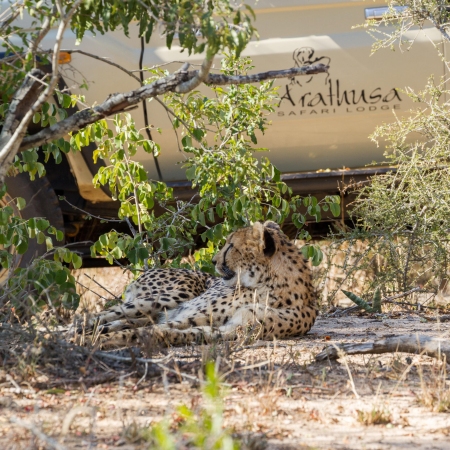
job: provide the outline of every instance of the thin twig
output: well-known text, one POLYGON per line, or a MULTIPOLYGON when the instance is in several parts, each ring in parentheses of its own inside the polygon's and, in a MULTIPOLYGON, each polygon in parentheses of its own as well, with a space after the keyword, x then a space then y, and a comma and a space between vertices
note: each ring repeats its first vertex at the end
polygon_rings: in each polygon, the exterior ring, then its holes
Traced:
POLYGON ((108 293, 114 297, 116 299, 121 299, 118 297, 98 282, 92 277, 85 273, 83 274, 96 284, 103 289, 108 293))
POLYGON ((356 389, 353 378, 347 359, 345 352, 340 348, 339 348, 334 344, 333 344, 339 355, 339 356, 343 361, 348 373, 350 382, 351 388, 356 398, 359 399, 360 397, 356 390, 356 389))
POLYGON ((418 286, 408 291, 389 297, 387 297, 381 301, 384 302, 389 302, 398 298, 401 298, 406 296, 414 292, 416 292, 420 290, 421 289, 420 286, 418 286))
POLYGON ((98 219, 107 222, 113 222, 122 223, 125 221, 122 219, 106 219, 99 216, 92 215, 92 214, 74 205, 65 198, 67 197, 64 197, 61 199, 74 209, 83 213, 87 215, 92 218, 98 219))
POLYGON ((404 302, 388 301, 390 300, 384 302, 386 303, 398 305, 412 307, 417 307, 418 310, 422 309, 422 308, 434 310, 439 310, 442 308, 436 307, 426 306, 419 303, 417 304, 412 304, 404 302))
MULTIPOLYGON (((128 362, 133 362, 133 359, 130 357, 125 357, 111 354, 111 353, 101 351, 97 351, 93 354, 96 356, 104 357, 108 359, 112 359, 114 360, 128 362)), ((137 358, 139 357, 134 358, 134 361, 142 363, 147 364, 149 363, 158 365, 163 362, 167 361, 173 357, 173 353, 169 354, 163 358, 157 359, 141 358, 137 358)))
POLYGON ((84 285, 80 282, 77 280, 74 281, 82 287, 96 295, 102 299, 106 301, 110 300, 106 298, 96 292, 84 285))
POLYGON ((71 54, 74 53, 78 53, 89 57, 100 61, 115 67, 124 72, 131 77, 136 80, 140 84, 141 84, 141 80, 130 71, 126 69, 122 66, 118 64, 111 61, 104 57, 100 57, 96 55, 80 50, 61 50, 62 52, 66 52, 71 54))
POLYGON ((32 423, 27 422, 14 416, 10 418, 10 422, 26 429, 32 432, 36 437, 42 441, 51 448, 58 450, 66 450, 67 448, 59 443, 54 439, 48 436, 39 429, 32 423))

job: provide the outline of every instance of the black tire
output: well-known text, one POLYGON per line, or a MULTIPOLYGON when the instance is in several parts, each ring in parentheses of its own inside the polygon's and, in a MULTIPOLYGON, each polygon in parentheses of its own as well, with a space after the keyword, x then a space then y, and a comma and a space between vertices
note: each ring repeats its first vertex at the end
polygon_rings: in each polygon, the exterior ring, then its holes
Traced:
MULTIPOLYGON (((36 179, 32 182, 27 173, 21 173, 14 177, 8 177, 5 182, 7 187, 7 193, 0 203, 8 203, 13 206, 16 214, 25 219, 36 217, 42 217, 48 220, 52 226, 64 232, 64 222, 62 213, 57 196, 49 182, 45 177, 36 179), (18 197, 24 198, 26 202, 26 206, 23 210, 19 211, 15 208, 15 203, 10 201, 18 197)), ((27 267, 34 257, 42 256, 46 252, 46 248, 45 244, 38 244, 35 239, 30 239, 27 252, 22 255, 15 254, 15 267, 27 267)), ((5 276, 7 271, 0 266, 0 283, 5 276)), ((59 245, 64 244, 59 241, 59 245)))

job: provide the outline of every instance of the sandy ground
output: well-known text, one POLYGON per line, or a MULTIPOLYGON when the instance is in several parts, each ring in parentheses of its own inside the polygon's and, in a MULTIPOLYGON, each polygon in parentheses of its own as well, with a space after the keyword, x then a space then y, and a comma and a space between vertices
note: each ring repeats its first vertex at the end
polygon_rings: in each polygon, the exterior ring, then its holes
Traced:
MULTIPOLYGON (((148 442, 140 439, 138 431, 152 426, 163 418, 174 419, 177 406, 184 404, 194 408, 201 403, 202 364, 211 354, 220 359, 220 369, 225 384, 225 426, 238 435, 246 437, 249 449, 392 449, 450 449, 450 382, 441 362, 425 356, 400 353, 380 355, 347 356, 336 361, 315 362, 315 357, 325 346, 339 343, 364 342, 383 337, 414 333, 449 338, 450 323, 427 322, 414 313, 392 312, 384 316, 355 315, 342 317, 320 317, 309 334, 301 339, 271 343, 257 341, 248 346, 231 350, 202 347, 170 350, 171 360, 177 370, 149 371, 146 378, 130 364, 129 370, 117 369, 101 361, 97 367, 104 367, 104 373, 111 374, 110 381, 88 383, 91 372, 87 371, 88 363, 79 368, 78 383, 49 376, 48 367, 40 366, 25 369, 18 363, 12 368, 5 363, 0 370, 0 449, 29 449, 52 448, 82 449, 101 448, 141 449, 148 448, 148 442), (370 417, 381 414, 383 424, 372 424, 370 417), (444 399, 442 408, 448 412, 437 412, 438 398, 444 399)), ((114 276, 114 284, 107 289, 120 292, 118 278, 114 276)), ((167 356, 167 351, 151 357, 167 356)), ((93 302, 100 303, 99 297, 94 295, 93 302)))
MULTIPOLYGON (((436 391, 441 375, 438 362, 424 356, 395 354, 379 356, 351 356, 337 362, 314 362, 314 356, 328 344, 346 342, 360 342, 393 334, 422 333, 435 336, 449 336, 450 324, 422 323, 420 317, 408 316, 382 320, 360 317, 319 319, 310 334, 302 339, 272 343, 257 342, 251 347, 233 355, 234 371, 224 380, 229 384, 225 399, 225 425, 237 432, 263 433, 268 448, 372 449, 391 448, 450 449, 450 414, 434 412, 419 402, 427 389, 436 391), (381 425, 364 425, 358 418, 358 410, 364 413, 374 410, 385 411, 389 422, 381 425), (355 388, 351 388, 349 372, 354 380, 355 388), (421 372, 424 385, 419 381, 421 372)), ((18 374, 0 372, 0 449, 52 448, 38 443, 33 434, 10 422, 17 418, 56 438, 67 448, 146 448, 144 443, 132 443, 126 436, 130 426, 145 427, 173 414, 177 406, 183 403, 193 405, 199 398, 198 382, 168 373, 164 382, 160 376, 139 381, 140 376, 117 374, 117 380, 85 388, 81 385, 68 385, 63 382, 57 388, 37 390, 32 383, 44 376, 36 369, 35 378, 21 383, 18 374), (64 418, 78 409, 81 414, 74 419, 67 435, 63 439, 60 434, 64 418)), ((204 357, 204 347, 192 350, 176 350, 176 358, 189 357, 193 370, 180 368, 182 374, 197 376, 198 365, 193 364, 204 357)))

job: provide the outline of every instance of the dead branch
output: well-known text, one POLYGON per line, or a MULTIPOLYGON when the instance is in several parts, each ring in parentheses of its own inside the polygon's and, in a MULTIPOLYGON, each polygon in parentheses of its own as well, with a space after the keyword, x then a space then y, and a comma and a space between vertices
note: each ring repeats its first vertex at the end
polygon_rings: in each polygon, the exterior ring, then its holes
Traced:
MULTIPOLYGON (((96 284, 101 288, 103 289, 113 297, 117 300, 121 300, 119 299, 121 298, 114 294, 110 291, 104 286, 98 282, 92 277, 90 276, 86 273, 84 273, 84 275, 96 284)), ((102 298, 104 298, 103 296, 102 298)))
POLYGON ((382 301, 383 302, 387 302, 391 303, 393 300, 404 297, 408 295, 418 291, 421 289, 420 286, 419 286, 412 289, 396 295, 384 298, 382 301))
POLYGON ((427 321, 442 322, 446 322, 450 321, 450 314, 444 314, 446 315, 428 316, 424 316, 424 317, 427 321))
POLYGON ((91 420, 90 427, 91 428, 90 432, 92 433, 92 429, 94 425, 96 416, 96 411, 94 407, 84 406, 79 406, 77 407, 73 407, 66 415, 63 421, 61 430, 61 434, 64 436, 69 433, 70 427, 73 421, 77 415, 86 415, 90 416, 91 420))
POLYGON ((45 86, 43 81, 46 77, 48 75, 39 69, 32 69, 26 76, 21 85, 15 93, 13 97, 0 134, 0 149, 3 143, 7 143, 12 137, 20 123, 21 123, 39 95, 43 90, 45 86))
POLYGON ((54 439, 42 432, 37 426, 32 423, 27 422, 17 417, 11 417, 10 422, 17 425, 30 431, 40 440, 45 443, 48 448, 52 448, 58 450, 66 450, 66 447, 60 444, 54 439))
POLYGON ((373 354, 394 353, 399 352, 406 353, 421 354, 440 359, 444 354, 448 362, 450 359, 450 344, 447 339, 412 334, 408 335, 396 336, 358 344, 340 344, 336 346, 330 346, 316 356, 316 361, 323 361, 329 359, 338 359, 341 351, 348 355, 363 354, 373 354))
MULTIPOLYGON (((197 71, 179 71, 148 84, 130 92, 111 95, 107 100, 97 106, 83 110, 33 135, 25 137, 20 146, 19 151, 23 151, 33 147, 37 147, 67 135, 68 133, 80 130, 86 126, 104 118, 123 111, 136 104, 148 98, 152 98, 168 92, 175 92, 182 85, 190 80, 203 76, 197 71)), ((207 84, 216 85, 239 84, 253 83, 276 78, 288 78, 296 76, 326 73, 329 67, 322 64, 317 64, 310 66, 277 71, 272 71, 250 75, 240 76, 231 76, 215 74, 210 74, 203 80, 207 84)))
POLYGON ((141 358, 137 357, 133 358, 129 357, 125 357, 106 352, 100 351, 96 351, 94 354, 99 357, 120 361, 130 362, 149 363, 156 364, 158 365, 163 362, 166 362, 172 358, 173 353, 171 353, 162 358, 158 359, 141 358))

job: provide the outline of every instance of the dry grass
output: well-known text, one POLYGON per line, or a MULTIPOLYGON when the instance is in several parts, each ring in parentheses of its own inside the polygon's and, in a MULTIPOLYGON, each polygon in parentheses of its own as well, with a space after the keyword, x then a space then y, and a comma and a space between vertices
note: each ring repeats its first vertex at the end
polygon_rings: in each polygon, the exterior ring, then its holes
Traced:
POLYGON ((367 426, 372 425, 383 425, 390 424, 392 420, 391 415, 389 411, 384 409, 373 408, 372 410, 366 411, 357 410, 357 418, 358 422, 362 424, 367 426))
MULTIPOLYGON (((404 313, 397 309, 381 318, 361 314, 342 317, 321 316, 310 333, 302 339, 277 342, 265 342, 242 339, 236 342, 219 342, 215 345, 184 348, 145 348, 101 353, 92 348, 75 347, 63 341, 57 329, 28 328, 4 324, 0 329, 0 449, 65 448, 110 448, 133 449, 149 448, 153 426, 165 418, 169 430, 176 430, 179 425, 178 406, 184 404, 196 412, 203 403, 199 390, 205 381, 204 370, 206 360, 215 360, 224 386, 223 421, 244 449, 351 448, 382 449, 386 438, 392 446, 429 448, 447 436, 450 429, 449 388, 445 363, 424 356, 399 354, 348 356, 337 361, 316 362, 314 358, 326 345, 347 342, 362 342, 388 335, 418 332, 433 336, 450 337, 450 323, 425 322, 415 313, 404 313)), ((119 295, 130 277, 117 268, 83 270, 78 273, 85 308, 95 312, 106 300, 119 295), (102 289, 92 279, 107 288, 102 289)))

